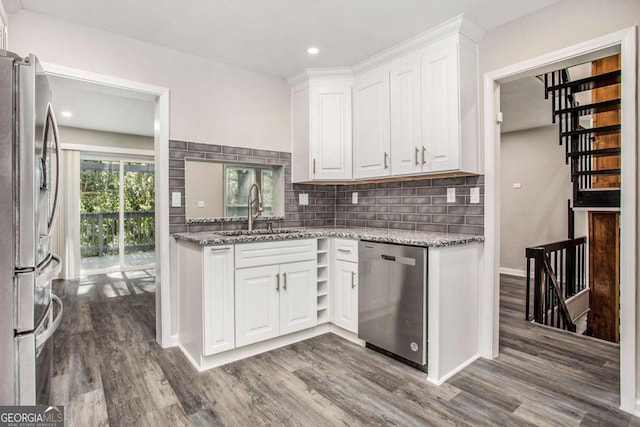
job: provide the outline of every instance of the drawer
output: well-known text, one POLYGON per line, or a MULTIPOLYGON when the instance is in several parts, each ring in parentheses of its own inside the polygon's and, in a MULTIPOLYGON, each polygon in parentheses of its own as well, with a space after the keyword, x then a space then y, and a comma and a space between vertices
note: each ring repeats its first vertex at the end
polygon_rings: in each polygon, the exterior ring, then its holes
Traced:
POLYGON ((315 260, 317 256, 317 239, 292 239, 294 240, 273 241, 238 244, 235 245, 235 269, 243 268, 286 263, 310 260, 315 260))
POLYGON ((334 259, 339 260, 351 262, 358 262, 358 245, 359 241, 351 239, 343 239, 335 238, 333 246, 333 253, 334 259))

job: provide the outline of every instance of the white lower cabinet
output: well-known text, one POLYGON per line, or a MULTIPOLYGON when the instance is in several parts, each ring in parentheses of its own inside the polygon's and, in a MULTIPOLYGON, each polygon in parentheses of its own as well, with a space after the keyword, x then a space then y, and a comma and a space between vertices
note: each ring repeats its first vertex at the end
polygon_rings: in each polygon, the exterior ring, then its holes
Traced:
POLYGON ((280 266, 268 266, 236 270, 235 302, 236 324, 236 346, 242 346, 277 337, 279 333, 279 323, 280 319, 279 308, 280 294, 277 288, 280 266))
POLYGON ((204 270, 203 285, 203 332, 204 338, 203 355, 210 355, 235 348, 234 321, 234 279, 233 246, 227 246, 223 247, 206 247, 203 252, 204 257, 203 262, 204 270))
POLYGON ((333 323, 338 326, 354 333, 358 333, 358 264, 356 263, 337 260, 334 265, 334 281, 333 285, 334 291, 334 300, 333 323))
POLYGON ((291 333, 316 326, 317 320, 317 289, 316 291, 317 274, 316 261, 293 263, 280 266, 281 281, 280 304, 280 335, 291 333))
MULTIPOLYGON (((237 269, 235 275, 235 337, 236 347, 244 346, 316 326, 317 322, 317 260, 313 260, 237 269)), ((278 251, 286 251, 286 246, 272 243, 264 245, 270 247, 271 254, 275 257, 278 251)), ((238 258, 247 250, 236 250, 238 258)), ((298 257, 305 255, 298 253, 291 255, 298 257)), ((309 255, 315 257, 315 248, 309 255)))

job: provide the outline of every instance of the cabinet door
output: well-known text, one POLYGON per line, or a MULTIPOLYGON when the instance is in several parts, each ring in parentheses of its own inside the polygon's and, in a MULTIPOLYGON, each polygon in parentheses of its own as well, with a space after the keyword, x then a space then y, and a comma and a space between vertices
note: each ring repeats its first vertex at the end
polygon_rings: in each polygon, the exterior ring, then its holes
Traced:
POLYGON ((322 180, 339 179, 352 179, 352 167, 351 86, 321 86, 311 88, 310 97, 311 101, 309 123, 310 128, 311 164, 312 179, 322 180))
POLYGON ((425 172, 456 170, 460 168, 459 153, 460 148, 459 127, 458 58, 456 45, 448 45, 423 55, 421 66, 422 80, 423 143, 426 149, 426 159, 425 172))
POLYGON ((273 338, 279 336, 279 266, 259 267, 236 270, 235 293, 236 345, 238 347, 273 338))
POLYGON ((280 334, 282 335, 313 327, 317 325, 317 263, 313 261, 285 264, 280 266, 281 281, 280 296, 280 334))
POLYGON ((391 120, 391 168, 393 175, 401 175, 421 172, 423 163, 422 137, 421 120, 421 90, 420 57, 412 61, 393 68, 390 72, 390 98, 391 120))
POLYGON ((203 309, 203 339, 204 343, 203 350, 204 355, 209 355, 235 348, 234 309, 234 267, 233 246, 204 248, 203 309))
POLYGON ((382 70, 356 80, 355 89, 354 112, 354 169, 353 174, 355 178, 364 178, 390 175, 390 117, 389 94, 389 77, 388 70, 382 70))
POLYGON ((334 264, 333 285, 334 300, 333 303, 333 323, 338 326, 354 333, 358 333, 358 264, 355 263, 336 260, 334 264))

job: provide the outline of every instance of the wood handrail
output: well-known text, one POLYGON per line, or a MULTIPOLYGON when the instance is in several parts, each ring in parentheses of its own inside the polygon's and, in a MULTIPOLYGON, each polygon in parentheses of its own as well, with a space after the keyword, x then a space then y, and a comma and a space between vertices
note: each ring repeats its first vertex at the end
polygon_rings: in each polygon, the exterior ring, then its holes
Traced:
POLYGON ((576 326, 570 314, 564 298, 563 296, 555 274, 552 270, 550 265, 550 261, 547 255, 545 253, 542 259, 543 263, 543 267, 546 273, 550 279, 553 286, 552 287, 559 302, 560 311, 562 315, 568 330, 572 332, 576 332, 576 326))

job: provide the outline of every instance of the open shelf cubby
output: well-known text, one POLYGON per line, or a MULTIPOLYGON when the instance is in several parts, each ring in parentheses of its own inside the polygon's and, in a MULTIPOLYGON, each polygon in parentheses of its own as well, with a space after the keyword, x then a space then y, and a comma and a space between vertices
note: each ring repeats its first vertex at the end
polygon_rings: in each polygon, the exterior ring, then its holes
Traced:
POLYGON ((325 323, 329 321, 328 298, 329 285, 328 281, 329 275, 329 239, 325 238, 319 238, 317 241, 317 319, 318 323, 325 323))

